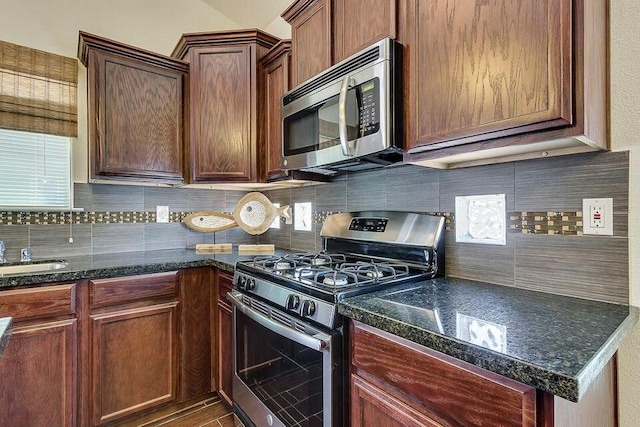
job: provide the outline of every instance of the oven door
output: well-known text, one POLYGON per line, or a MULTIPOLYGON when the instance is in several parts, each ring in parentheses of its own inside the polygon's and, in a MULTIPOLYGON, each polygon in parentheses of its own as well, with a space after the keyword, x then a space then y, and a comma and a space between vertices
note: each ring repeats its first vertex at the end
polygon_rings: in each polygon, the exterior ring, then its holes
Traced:
POLYGON ((341 340, 338 332, 332 334, 321 331, 316 328, 249 296, 234 291, 226 295, 233 305, 235 362, 233 384, 234 403, 256 426, 341 426, 342 398, 340 394, 342 372, 340 368, 340 354, 341 340))

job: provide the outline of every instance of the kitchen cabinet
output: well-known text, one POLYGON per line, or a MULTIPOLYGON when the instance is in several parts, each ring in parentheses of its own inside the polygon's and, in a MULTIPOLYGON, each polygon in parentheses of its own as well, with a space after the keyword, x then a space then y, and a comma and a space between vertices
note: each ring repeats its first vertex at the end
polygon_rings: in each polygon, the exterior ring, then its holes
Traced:
POLYGON ((188 80, 189 65, 180 61, 80 31, 78 53, 79 59, 87 68, 88 102, 89 175, 91 181, 117 180, 174 184, 184 184, 184 121, 185 111, 183 87, 188 80))
POLYGON ((9 344, 0 360, 0 426, 39 426, 48 425, 71 426, 78 425, 77 417, 78 371, 78 323, 76 313, 76 283, 64 283, 41 287, 26 288, 4 291, 0 294, 0 314, 14 317, 14 330, 9 344))
POLYGON ((329 176, 300 171, 285 170, 281 169, 282 161, 282 118, 281 113, 282 97, 290 88, 290 62, 291 41, 283 40, 274 46, 260 61, 265 73, 264 103, 265 107, 265 132, 263 181, 269 182, 298 180, 324 182, 331 180, 329 176))
POLYGON ((90 370, 91 396, 91 425, 100 425, 177 399, 178 383, 178 297, 177 272, 171 272, 89 281, 90 307, 90 370))
POLYGON ((573 403, 502 376, 419 345, 407 340, 358 322, 350 322, 351 355, 350 384, 351 426, 383 425, 388 426, 545 426, 616 426, 615 357, 609 362, 578 403, 573 403), (402 360, 409 363, 397 363, 402 360))
POLYGON ((232 386, 234 372, 233 347, 233 313, 231 305, 226 298, 226 294, 233 289, 233 276, 219 270, 217 271, 217 280, 216 303, 217 307, 216 314, 216 340, 217 390, 219 395, 230 407, 233 401, 232 386))
POLYGON ((183 401, 205 395, 215 390, 212 386, 213 371, 212 358, 212 329, 213 315, 212 306, 214 286, 213 273, 210 267, 182 269, 178 276, 181 308, 180 323, 180 376, 179 399, 183 401))
POLYGON ((386 37, 396 38, 398 22, 397 17, 397 0, 298 0, 282 13, 282 17, 292 26, 291 82, 292 88, 333 65, 374 43, 386 37))
POLYGON ((292 58, 291 71, 291 80, 292 88, 296 86, 322 71, 332 66, 332 0, 297 0, 280 15, 291 25, 292 58))
POLYGON ((228 182, 259 182, 261 177, 264 134, 264 99, 262 95, 264 80, 264 72, 258 61, 279 39, 258 30, 242 30, 184 34, 171 55, 187 61, 190 65, 189 102, 190 118, 187 148, 189 159, 189 183, 228 182))
POLYGON ((408 151, 404 161, 438 167, 461 166, 608 148, 607 123, 607 8, 605 0, 543 0, 477 2, 469 0, 445 1, 412 0, 401 3, 399 38, 404 46, 405 60, 405 147, 408 151))
POLYGON ((335 0, 334 5, 333 29, 334 39, 334 63, 339 62, 376 42, 388 37, 395 39, 397 34, 397 0, 335 0))

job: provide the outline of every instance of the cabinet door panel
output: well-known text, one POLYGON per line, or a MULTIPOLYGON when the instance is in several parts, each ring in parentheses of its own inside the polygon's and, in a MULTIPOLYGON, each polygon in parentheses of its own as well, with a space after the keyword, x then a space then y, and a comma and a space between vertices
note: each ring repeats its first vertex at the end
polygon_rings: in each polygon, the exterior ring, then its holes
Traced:
POLYGON ((58 322, 15 328, 7 348, 0 360, 0 426, 56 426, 63 427, 76 425, 76 412, 77 384, 76 373, 77 359, 76 350, 77 320, 67 320, 58 322))
POLYGON ((319 0, 301 15, 290 22, 292 27, 292 87, 296 86, 318 73, 331 66, 332 62, 331 53, 332 49, 331 12, 331 0, 319 0))
POLYGON ((251 181, 254 177, 256 166, 256 155, 251 133, 252 95, 256 91, 251 76, 251 46, 233 46, 231 47, 216 47, 195 49, 191 59, 191 106, 192 115, 191 122, 191 143, 190 152, 192 169, 190 182, 225 181, 251 181))
MULTIPOLYGON (((90 134, 93 149, 91 154, 93 158, 92 178, 111 177, 126 179, 131 178, 172 182, 183 182, 183 73, 167 70, 135 60, 98 52, 91 52, 93 68, 90 72, 90 82, 94 90, 90 89, 90 101, 96 103, 93 109, 96 131, 90 134)), ((95 124, 90 122, 90 130, 95 124)))
POLYGON ((571 2, 566 0, 524 0, 515 2, 506 0, 479 3, 471 0, 411 0, 407 9, 408 42, 411 68, 409 104, 410 126, 408 148, 436 144, 440 147, 572 124, 571 47, 571 2))
POLYGON ((334 62, 338 62, 376 42, 386 37, 396 38, 396 0, 342 0, 335 3, 335 49, 334 62))
POLYGON ((76 283, 67 283, 69 284, 53 285, 50 286, 2 291, 0 302, 0 312, 4 316, 8 316, 13 317, 15 321, 27 319, 42 318, 57 316, 70 315, 76 312, 76 283))
POLYGON ((91 356, 92 366, 91 370, 92 398, 92 419, 94 424, 101 424, 141 410, 175 400, 177 387, 176 314, 177 302, 91 316, 91 331, 92 341, 91 356))
POLYGON ((287 175, 281 170, 282 150, 282 134, 281 101, 282 97, 289 88, 289 54, 284 54, 280 60, 269 65, 266 70, 265 99, 266 97, 266 134, 267 138, 266 151, 266 180, 276 179, 287 175))
POLYGON ((218 273, 217 307, 216 325, 217 331, 217 387, 218 393, 222 399, 231 405, 233 400, 232 393, 232 382, 234 373, 233 346, 233 314, 231 306, 226 299, 227 292, 231 291, 233 287, 233 277, 224 273, 218 273))
POLYGON ((351 427, 366 427, 370 426, 385 427, 440 427, 441 425, 409 406, 356 376, 352 374, 351 379, 351 427))

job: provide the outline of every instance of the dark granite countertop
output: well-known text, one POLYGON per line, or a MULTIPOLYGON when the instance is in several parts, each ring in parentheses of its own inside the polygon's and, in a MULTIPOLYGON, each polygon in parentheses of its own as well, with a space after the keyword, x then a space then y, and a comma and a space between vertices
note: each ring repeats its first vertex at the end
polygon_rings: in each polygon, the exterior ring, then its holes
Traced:
POLYGON ((8 344, 12 333, 13 327, 12 317, 4 317, 0 319, 0 356, 1 356, 8 344))
MULTIPOLYGON (((168 271, 179 269, 204 266, 213 266, 233 273, 236 261, 253 259, 257 254, 248 253, 238 254, 236 246, 231 254, 196 254, 195 249, 179 249, 152 251, 119 253, 64 258, 68 262, 68 266, 62 269, 37 273, 0 275, 0 288, 42 283, 111 277, 168 271)), ((277 249, 276 254, 287 253, 277 249)))
POLYGON ((576 402, 610 359, 638 319, 638 308, 579 299, 454 278, 440 278, 429 281, 396 286, 382 291, 346 299, 339 304, 339 312, 345 316, 518 381, 549 392, 560 397, 576 402))

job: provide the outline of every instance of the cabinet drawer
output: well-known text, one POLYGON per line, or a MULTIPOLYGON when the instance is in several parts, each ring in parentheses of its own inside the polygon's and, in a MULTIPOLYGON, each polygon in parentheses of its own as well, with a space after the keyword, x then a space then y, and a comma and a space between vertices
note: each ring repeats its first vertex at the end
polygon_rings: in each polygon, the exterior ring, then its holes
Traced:
POLYGON ((124 277, 94 280, 90 281, 90 300, 91 308, 113 305, 148 299, 166 297, 177 297, 177 271, 124 277))
POLYGON ((67 283, 64 284, 33 288, 10 290, 0 292, 0 314, 3 316, 11 316, 16 320, 20 320, 32 318, 42 318, 74 314, 76 311, 76 283, 67 283))
POLYGON ((358 376, 362 377, 403 401, 425 413, 441 424, 459 426, 536 426, 536 410, 535 405, 536 389, 469 364, 368 326, 355 322, 353 328, 353 345, 352 362, 358 376))

